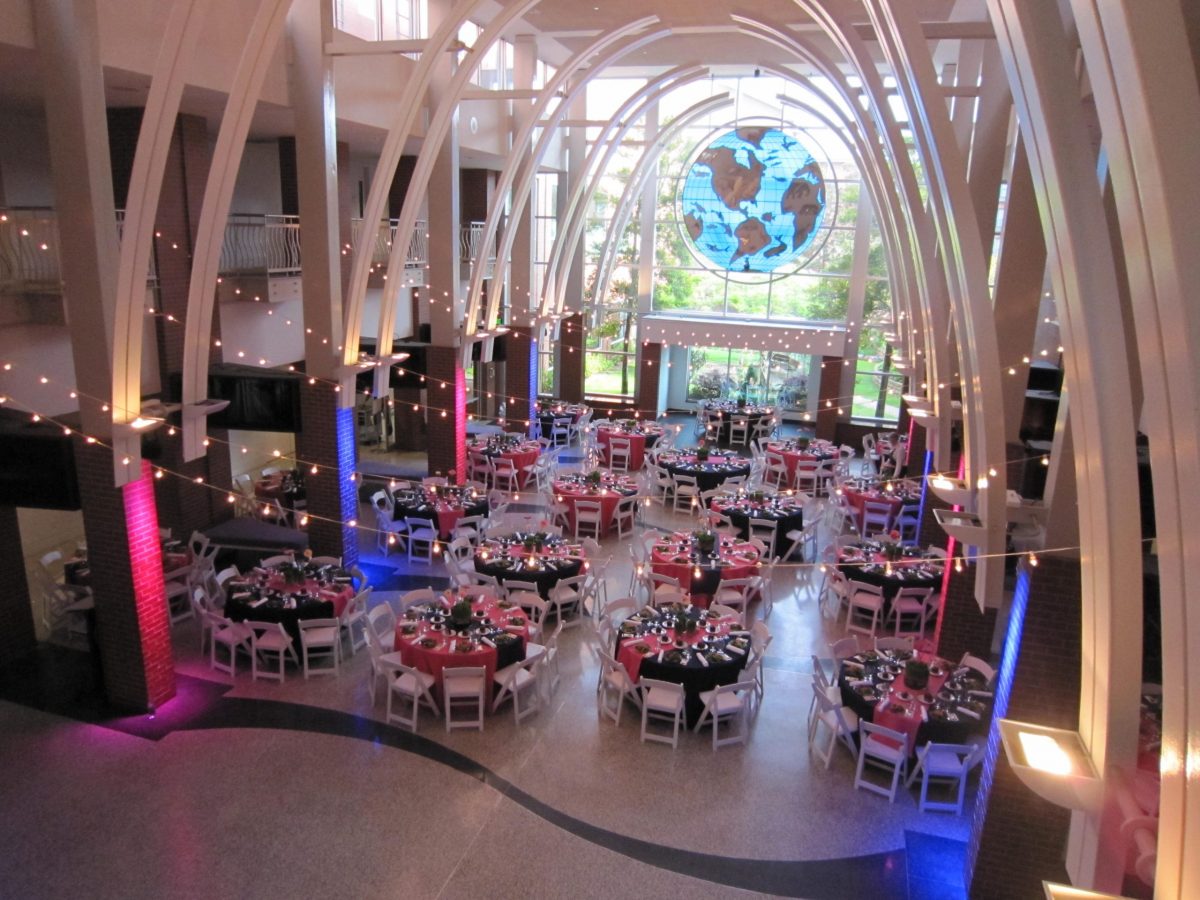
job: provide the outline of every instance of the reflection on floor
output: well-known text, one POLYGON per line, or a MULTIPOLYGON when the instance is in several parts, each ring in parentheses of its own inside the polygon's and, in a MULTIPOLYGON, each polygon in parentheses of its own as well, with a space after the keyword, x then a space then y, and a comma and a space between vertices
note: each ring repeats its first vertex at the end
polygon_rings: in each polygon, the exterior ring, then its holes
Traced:
MULTIPOLYGON (((88 655, 48 648, 34 661, 0 677, 0 762, 8 775, 0 803, 0 895, 26 897, 56 896, 86 883, 89 895, 123 897, 294 894, 301 896, 508 897, 762 894, 819 898, 962 897, 962 863, 970 816, 918 812, 913 792, 901 791, 896 803, 853 788, 854 759, 840 747, 827 771, 807 753, 810 653, 826 654, 828 640, 842 635, 816 609, 820 573, 812 566, 778 567, 764 699, 745 744, 712 752, 708 736, 686 735, 678 750, 639 742, 636 711, 628 710, 619 727, 596 714, 596 667, 585 625, 564 631, 560 651, 562 681, 550 704, 517 726, 507 711, 488 717, 485 732, 454 731, 425 714, 416 736, 384 724, 383 703, 370 704, 366 653, 347 659, 339 677, 307 680, 292 671, 284 685, 213 673, 199 653, 196 626, 184 622, 174 630, 179 696, 152 716, 117 717, 100 701, 88 655)), ((362 566, 376 587, 372 603, 393 602, 400 591, 446 580, 441 564, 416 564, 379 554, 364 534, 362 566)), ((610 598, 624 594, 632 568, 626 545, 611 537, 603 542, 610 598)), ((694 526, 689 518, 653 505, 639 527, 669 530, 694 526)))

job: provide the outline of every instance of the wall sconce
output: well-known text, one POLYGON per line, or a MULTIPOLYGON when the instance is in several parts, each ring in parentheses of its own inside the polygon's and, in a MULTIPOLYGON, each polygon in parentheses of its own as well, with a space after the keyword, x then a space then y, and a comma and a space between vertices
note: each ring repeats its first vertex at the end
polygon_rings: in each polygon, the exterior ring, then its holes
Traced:
POLYGON ((966 481, 941 474, 929 474, 926 480, 930 490, 943 501, 955 506, 965 507, 974 506, 975 492, 966 481))
POLYGON ((987 545, 987 527, 981 518, 974 513, 963 511, 954 511, 940 508, 933 510, 936 521, 948 535, 967 545, 981 547, 987 545))
POLYGON ((1035 793, 1057 806, 1080 811, 1097 812, 1103 804, 1104 783, 1097 773, 1090 757, 1077 732, 1000 718, 998 724, 1007 759, 1020 780, 1035 793))

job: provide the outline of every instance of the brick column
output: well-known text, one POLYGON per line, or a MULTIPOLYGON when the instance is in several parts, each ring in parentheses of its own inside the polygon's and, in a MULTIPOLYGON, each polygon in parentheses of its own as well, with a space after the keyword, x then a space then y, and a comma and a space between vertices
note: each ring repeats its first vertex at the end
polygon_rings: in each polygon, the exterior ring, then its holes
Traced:
POLYGON ((662 343, 643 343, 640 349, 637 377, 636 398, 636 407, 643 417, 649 419, 656 419, 662 410, 660 386, 662 377, 663 355, 662 343))
POLYGON ((21 541, 17 510, 11 506, 0 506, 0 571, 3 575, 5 587, 0 593, 0 668, 32 652, 36 647, 36 633, 21 541))
POLYGON ((358 517, 357 481, 351 478, 356 471, 357 457, 355 411, 351 408, 337 408, 338 395, 329 384, 320 382, 311 386, 306 379, 301 387, 301 429, 296 436, 297 457, 318 466, 318 474, 303 473, 308 515, 309 545, 315 555, 341 556, 346 567, 358 562, 357 530, 348 523, 358 517))
MULTIPOLYGON (((395 430, 394 441, 394 449, 404 451, 415 451, 427 449, 425 413, 421 405, 423 401, 421 389, 415 387, 397 387, 393 389, 395 430)), ((406 375, 405 379, 417 383, 417 376, 406 375)))
POLYGON ((95 645, 99 651, 105 691, 110 703, 119 708, 140 711, 152 711, 175 695, 173 661, 151 464, 143 461, 142 476, 120 488, 114 487, 112 450, 76 437, 75 452, 95 606, 95 645))
POLYGON ((821 374, 818 396, 818 410, 816 419, 815 438, 835 441, 838 418, 837 410, 839 406, 840 376, 843 361, 841 357, 822 357, 821 374))
POLYGON ((581 314, 574 314, 562 320, 559 341, 557 362, 559 385, 559 396, 564 400, 580 402, 584 399, 584 333, 583 318, 581 314))
POLYGON ((531 419, 532 406, 537 394, 537 344, 529 327, 516 326, 503 339, 506 343, 506 360, 504 366, 505 377, 503 390, 508 401, 507 418, 514 422, 524 422, 531 419))
POLYGON ((466 393, 465 371, 460 364, 459 349, 450 347, 430 346, 427 350, 426 398, 429 408, 426 414, 428 433, 428 468, 430 474, 447 476, 452 483, 463 483, 466 479, 466 393))
MULTIPOLYGON (((1008 634, 998 676, 995 704, 998 716, 1072 730, 1078 727, 1080 679, 1081 579, 1080 561, 1061 557, 1043 557, 1036 569, 1023 564, 1019 570, 1008 634)), ((995 723, 990 730, 968 849, 967 874, 971 898, 1008 898, 1040 895, 1042 879, 1069 883, 1064 862, 1071 812, 1041 799, 1020 782, 1005 758, 995 723)))

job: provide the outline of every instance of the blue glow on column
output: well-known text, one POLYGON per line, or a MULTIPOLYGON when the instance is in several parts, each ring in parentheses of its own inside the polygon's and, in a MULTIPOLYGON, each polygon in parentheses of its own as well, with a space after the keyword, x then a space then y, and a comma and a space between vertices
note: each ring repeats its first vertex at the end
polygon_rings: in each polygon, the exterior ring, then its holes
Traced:
MULTIPOLYGON (((355 421, 355 410, 351 408, 336 408, 335 413, 335 436, 340 480, 339 503, 340 518, 343 523, 358 518, 358 483, 349 479, 348 474, 357 471, 357 447, 355 421)), ((348 566, 357 564, 358 558, 357 529, 343 525, 343 563, 348 566)))
POLYGON ((966 864, 965 883, 970 884, 976 860, 990 793, 994 780, 996 767, 1001 751, 1001 742, 998 719, 1006 717, 1019 655, 1025 617, 1029 598, 1030 578, 1028 565, 1023 560, 1018 567, 1015 587, 995 685, 993 715, 987 738, 972 826, 972 838, 969 843, 966 864))
POLYGON ((539 367, 538 342, 535 336, 536 328, 530 328, 530 347, 528 359, 528 379, 529 417, 530 423, 528 431, 532 435, 536 434, 540 435, 540 424, 535 407, 538 395, 538 383, 539 367))

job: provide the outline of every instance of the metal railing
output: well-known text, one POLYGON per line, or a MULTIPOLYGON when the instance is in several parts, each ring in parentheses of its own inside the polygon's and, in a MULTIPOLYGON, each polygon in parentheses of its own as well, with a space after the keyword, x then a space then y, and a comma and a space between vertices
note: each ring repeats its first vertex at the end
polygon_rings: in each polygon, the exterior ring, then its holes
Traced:
MULTIPOLYGON (((62 287, 57 212, 49 208, 2 208, 0 212, 0 290, 18 293, 61 293, 62 287)), ((147 279, 150 284, 157 284, 156 259, 151 254, 147 279)), ((118 240, 122 237, 125 214, 124 210, 115 210, 118 240)))
POLYGON ((220 275, 242 275, 297 276, 301 271, 299 217, 291 215, 231 214, 225 228, 219 267, 220 275))
MULTIPOLYGON (((376 231, 371 260, 373 266, 386 266, 392 245, 395 240, 398 218, 381 220, 376 231)), ((421 268, 428 262, 428 223, 423 220, 417 220, 410 238, 405 264, 407 268, 421 268)), ((363 224, 363 219, 351 219, 352 247, 357 247, 363 224)))

